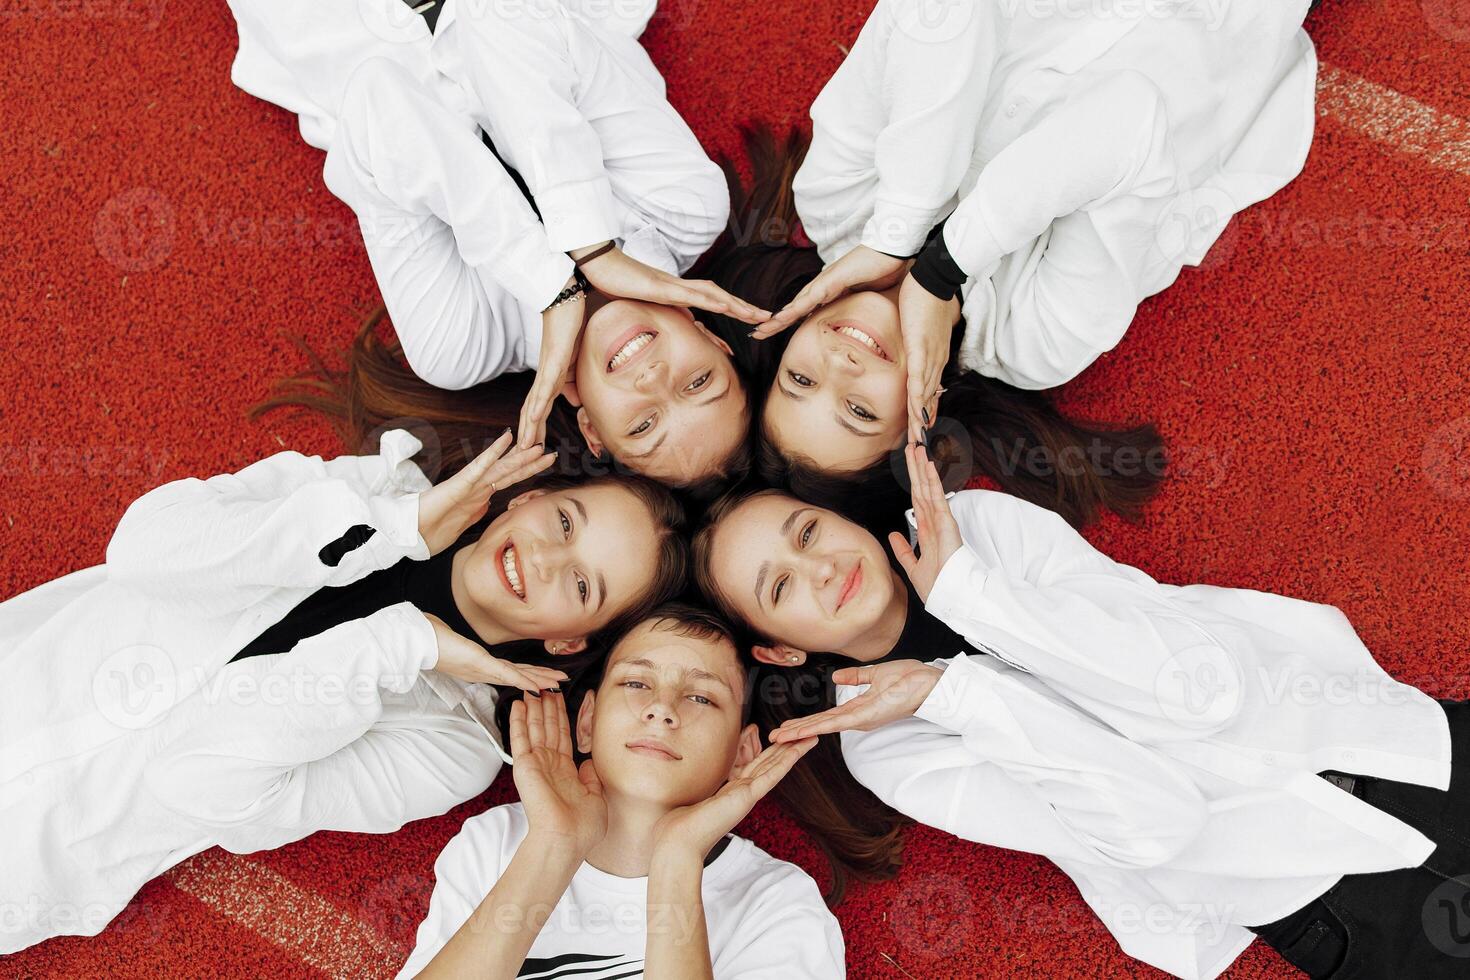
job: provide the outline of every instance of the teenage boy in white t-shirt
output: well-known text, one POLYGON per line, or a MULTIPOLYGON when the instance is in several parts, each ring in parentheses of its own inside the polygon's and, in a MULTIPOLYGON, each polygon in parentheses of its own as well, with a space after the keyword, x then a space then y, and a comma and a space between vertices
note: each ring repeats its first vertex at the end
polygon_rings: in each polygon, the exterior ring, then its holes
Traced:
POLYGON ((838 925, 807 873, 728 833, 816 741, 761 748, 756 726, 746 722, 746 676, 729 628, 713 615, 690 607, 666 606, 624 636, 609 653, 599 685, 582 700, 573 736, 561 694, 532 695, 513 705, 510 726, 515 781, 522 800, 471 818, 439 856, 430 908, 400 977, 543 978, 681 980, 825 980, 845 977, 844 946, 838 925), (578 767, 571 756, 574 737, 577 749, 591 756, 578 767))

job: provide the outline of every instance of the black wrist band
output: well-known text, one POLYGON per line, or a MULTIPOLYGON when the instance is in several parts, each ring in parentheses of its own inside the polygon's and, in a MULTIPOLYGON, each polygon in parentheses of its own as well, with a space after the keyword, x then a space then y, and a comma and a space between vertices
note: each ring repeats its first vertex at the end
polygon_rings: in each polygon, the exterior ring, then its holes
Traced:
POLYGON ((955 298, 968 279, 968 275, 957 265, 950 253, 944 240, 943 230, 947 219, 931 231, 910 272, 917 283, 937 298, 947 301, 955 298))

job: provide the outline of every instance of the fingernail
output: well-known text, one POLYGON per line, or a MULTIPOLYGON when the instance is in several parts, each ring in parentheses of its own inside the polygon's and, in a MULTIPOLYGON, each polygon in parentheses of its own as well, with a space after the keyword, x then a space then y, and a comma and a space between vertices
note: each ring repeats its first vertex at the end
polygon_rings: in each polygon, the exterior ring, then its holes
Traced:
POLYGON ((921 415, 924 421, 925 426, 931 425, 931 420, 926 407, 921 407, 921 415))

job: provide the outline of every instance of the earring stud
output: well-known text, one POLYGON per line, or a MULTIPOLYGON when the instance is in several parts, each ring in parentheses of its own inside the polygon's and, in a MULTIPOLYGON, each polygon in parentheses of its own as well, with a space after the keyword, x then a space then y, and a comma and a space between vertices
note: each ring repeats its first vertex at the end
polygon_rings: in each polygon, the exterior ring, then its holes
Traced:
POLYGON ((795 655, 788 656, 789 662, 794 664, 799 661, 799 657, 795 655))

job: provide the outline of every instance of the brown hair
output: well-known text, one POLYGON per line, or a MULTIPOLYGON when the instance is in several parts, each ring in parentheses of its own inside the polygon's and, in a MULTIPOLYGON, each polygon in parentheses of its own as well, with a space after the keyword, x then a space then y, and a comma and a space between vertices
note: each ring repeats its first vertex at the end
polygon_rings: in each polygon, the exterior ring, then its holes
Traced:
MULTIPOLYGON (((815 840, 828 859, 833 881, 826 900, 834 906, 842 900, 850 877, 873 882, 893 877, 901 865, 905 833, 912 820, 881 801, 852 775, 843 758, 838 734, 821 736, 816 744, 777 786, 773 793, 798 824, 815 840)), ((738 646, 750 667, 751 715, 765 739, 785 721, 832 707, 834 690, 829 679, 832 669, 845 663, 838 657, 823 654, 809 655, 801 667, 779 668, 759 662, 752 654, 752 645, 772 642, 743 618, 719 587, 711 569, 713 536, 720 522, 747 500, 787 492, 775 489, 731 493, 712 505, 692 543, 694 580, 707 598, 743 632, 738 646)))
MULTIPOLYGON (((964 323, 956 326, 930 446, 948 488, 958 488, 975 476, 985 476, 1006 492, 1056 511, 1074 526, 1081 527, 1105 509, 1133 519, 1160 488, 1166 463, 1162 438, 1153 424, 1114 427, 1073 420, 1061 412, 1047 394, 1019 389, 961 367, 956 355, 964 323)), ((806 138, 795 130, 779 141, 766 127, 743 131, 751 178, 748 190, 730 161, 723 163, 733 191, 732 231, 747 242, 708 275, 723 287, 764 309, 779 309, 821 270, 823 264, 802 233, 790 184, 807 148, 806 138)), ((766 483, 786 487, 803 500, 843 513, 868 527, 888 527, 908 506, 905 465, 899 449, 866 469, 850 473, 824 472, 807 459, 779 451, 760 423, 755 428, 756 468, 766 483)), ((761 351, 748 357, 754 411, 759 420, 794 328, 756 345, 761 351)))
MULTIPOLYGON (((308 370, 274 383, 272 396, 249 409, 251 419, 277 408, 305 408, 327 416, 350 451, 374 452, 378 436, 388 428, 405 428, 425 443, 418 460, 431 479, 441 479, 458 470, 508 426, 514 426, 535 375, 531 372, 508 373, 463 390, 440 389, 418 377, 404 359, 400 342, 383 338, 380 330, 389 323, 386 308, 381 305, 364 319, 346 352, 346 367, 337 370, 299 336, 290 338, 308 359, 308 370)), ((607 472, 632 473, 612 459, 593 456, 580 434, 574 409, 558 397, 547 420, 546 446, 560 453, 554 471, 565 474, 607 472)), ((712 476, 676 487, 694 503, 708 502, 749 474, 753 464, 754 445, 749 437, 740 440, 712 476)), ((740 332, 734 320, 698 311, 697 317, 713 332, 729 341, 740 332)), ((743 386, 749 391, 748 377, 738 357, 733 363, 743 386)), ((753 412, 752 400, 747 398, 747 410, 753 412)))

